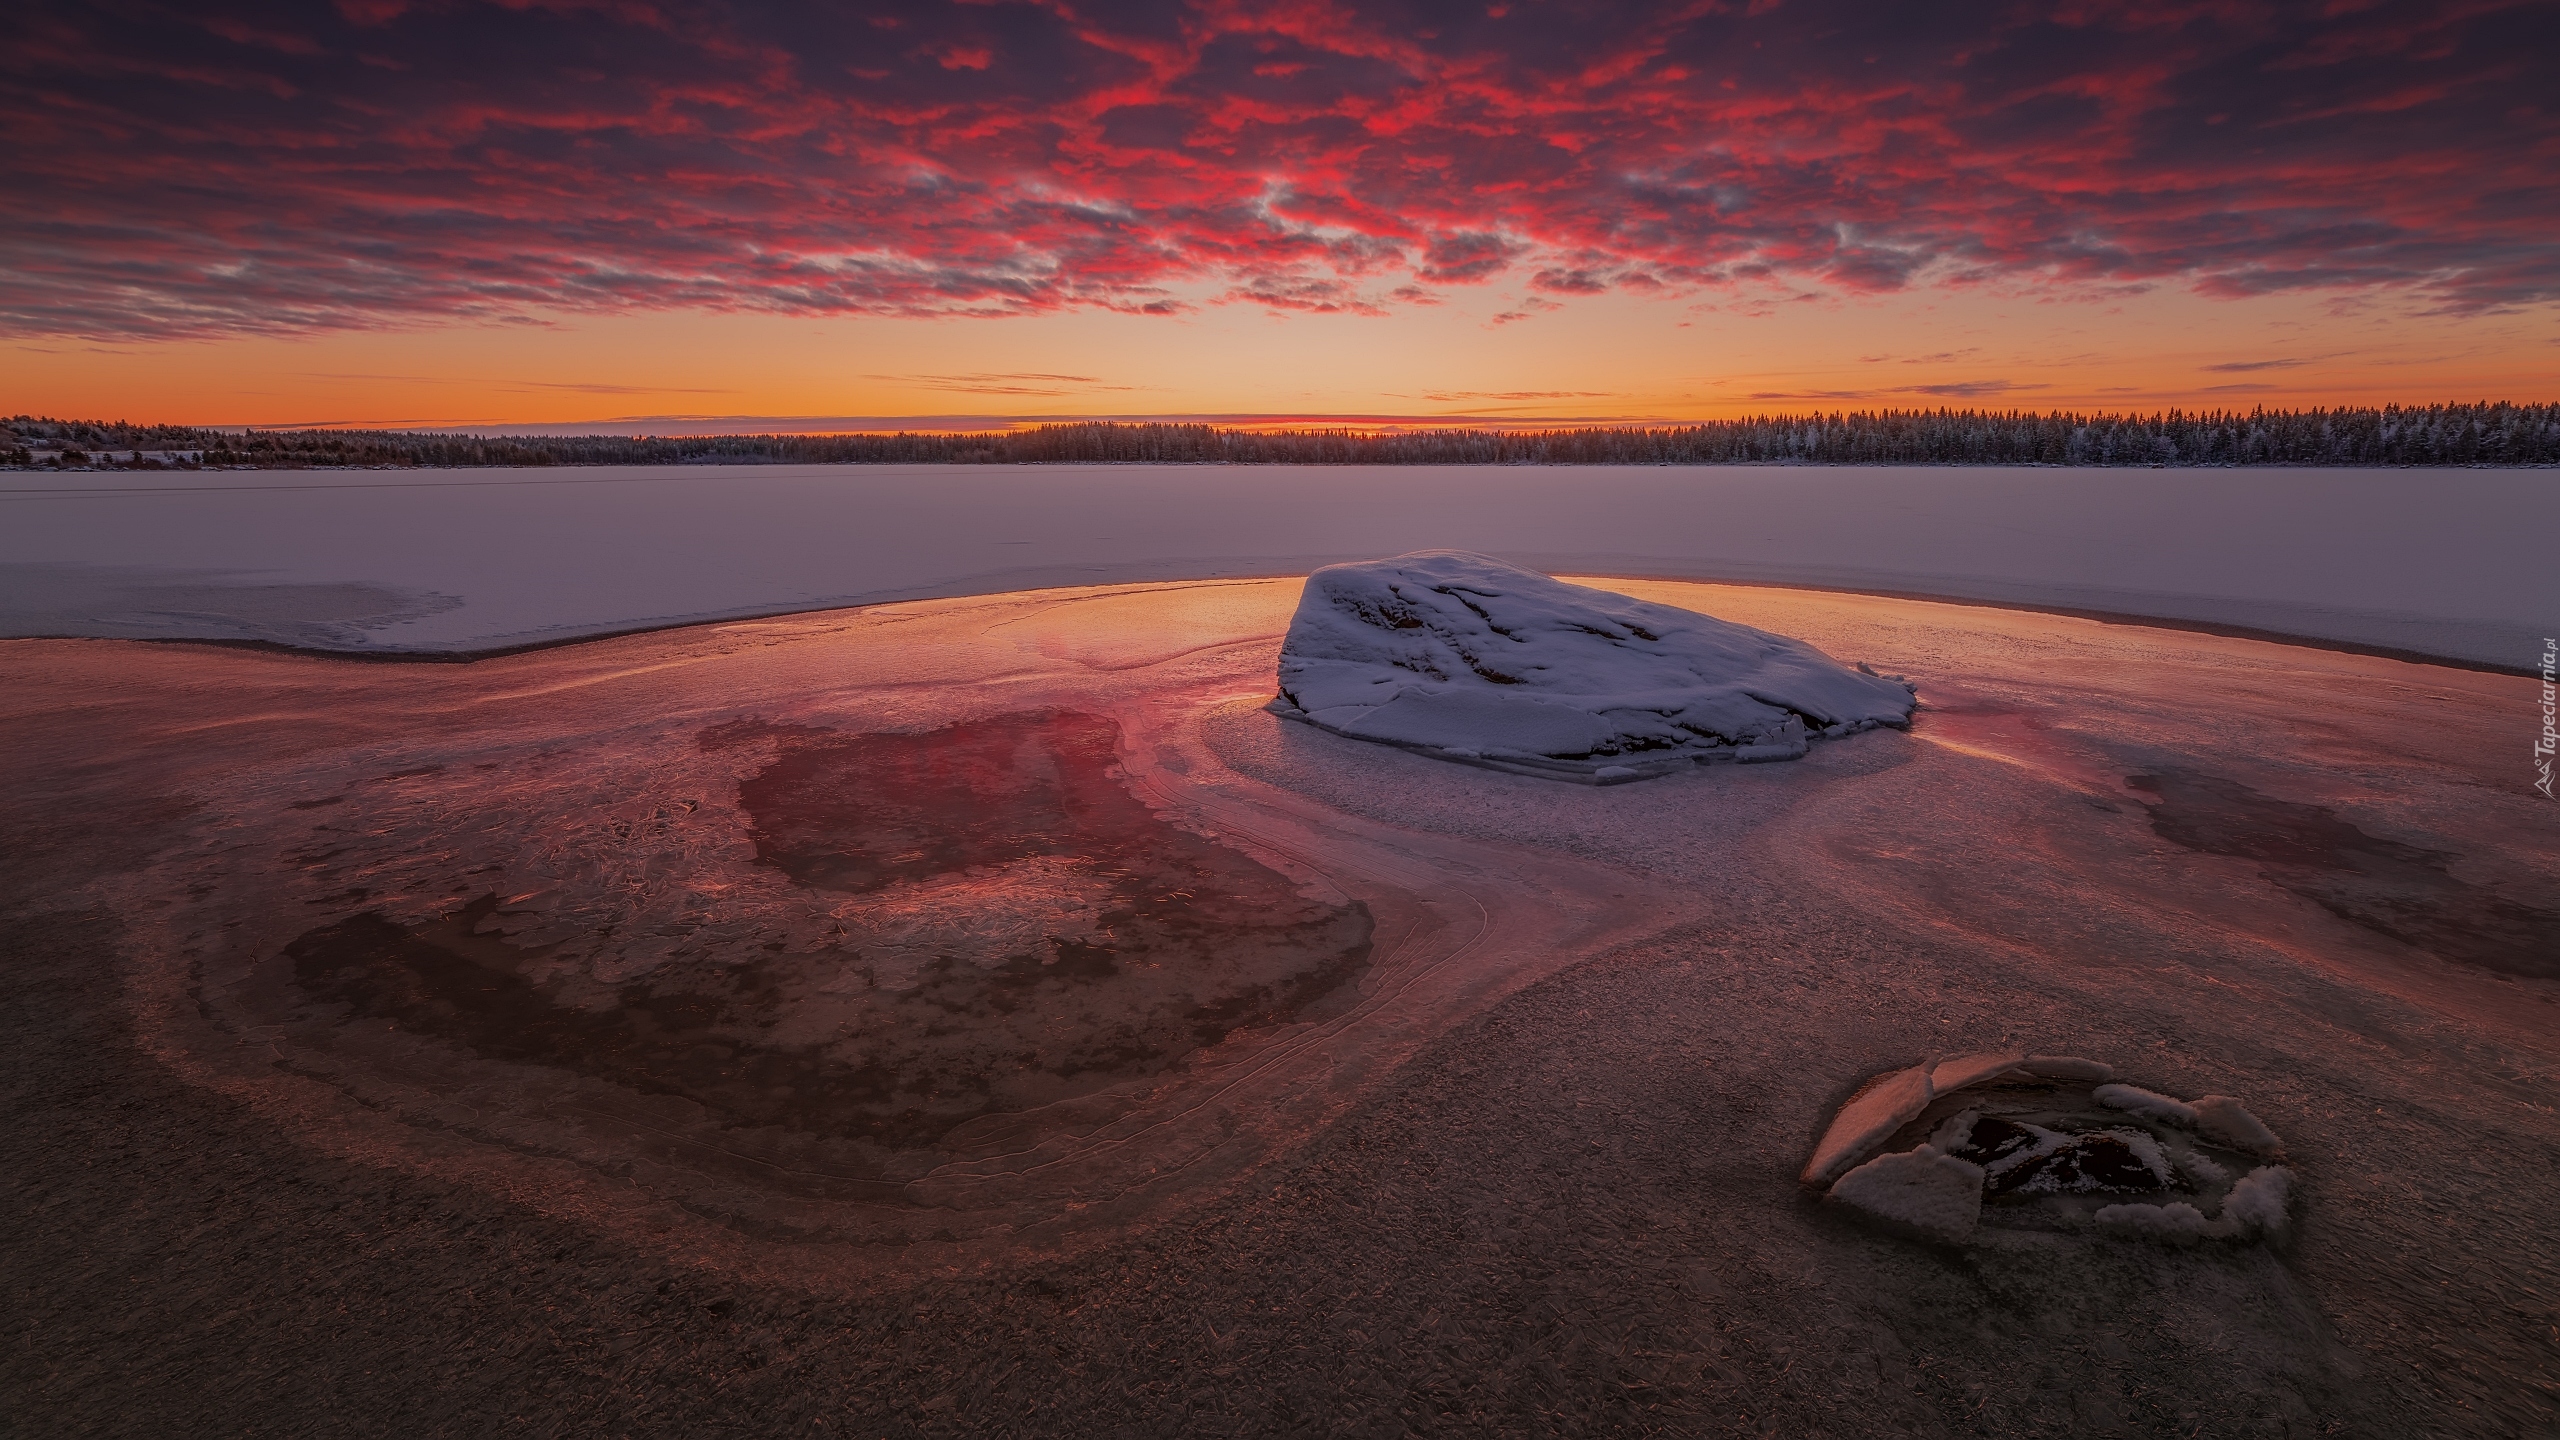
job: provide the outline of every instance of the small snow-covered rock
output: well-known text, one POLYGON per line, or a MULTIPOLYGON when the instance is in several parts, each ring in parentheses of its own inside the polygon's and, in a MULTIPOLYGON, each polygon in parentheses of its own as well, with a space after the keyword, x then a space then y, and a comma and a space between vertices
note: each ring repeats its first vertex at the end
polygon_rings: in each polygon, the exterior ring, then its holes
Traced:
POLYGON ((2239 1233, 2260 1235, 2277 1242, 2284 1241, 2288 1232, 2291 1171, 2279 1166, 2266 1166, 2254 1170, 2235 1184, 2225 1201, 2223 1215, 2239 1233))
POLYGON ((1940 1060, 1932 1067, 1931 1082, 1934 1093, 1944 1094, 1995 1078, 2015 1068, 2022 1057, 2014 1052, 1961 1055, 1940 1060))
POLYGON ((2100 1104, 2135 1115, 2181 1125, 2193 1126, 2197 1120, 2196 1110, 2185 1102, 2134 1086, 2123 1084, 2105 1084, 2094 1088, 2093 1097, 2100 1104))
POLYGON ((2099 1103, 2142 1117, 2188 1127, 2222 1144, 2266 1158, 2279 1158, 2283 1152, 2281 1140, 2238 1101, 2228 1096, 2205 1096, 2189 1103, 2123 1083, 2097 1086, 2092 1095, 2099 1103))
POLYGON ((1941 1243, 1960 1244, 1971 1237, 1980 1219, 1984 1174, 1982 1167, 1946 1154, 1926 1142, 1914 1150, 1877 1157, 1843 1175, 1830 1189, 1827 1198, 1895 1229, 1941 1243))
POLYGON ((1933 1062, 1872 1078, 1841 1107, 1818 1144, 1801 1177, 1808 1186, 1826 1186, 1925 1109, 1936 1095, 1930 1079, 1933 1062))
POLYGON ((2102 1231, 2184 1245, 2203 1239, 2264 1239, 2282 1243, 2289 1231, 2290 1172, 2281 1166, 2266 1166, 2253 1171, 2232 1187, 2219 1216, 2209 1219, 2194 1206, 2180 1201, 2162 1205, 2135 1203, 2106 1206, 2093 1216, 2102 1231))
POLYGON ((2078 1057, 1982 1052, 1929 1058, 1914 1067, 1873 1076, 1838 1110, 1802 1176, 1834 1201, 1906 1233, 1945 1243, 1962 1243, 1978 1227, 2094 1226, 2099 1232, 2177 1244, 2287 1238, 2293 1174, 2280 1164, 2260 1164, 2234 1183, 2231 1175, 2248 1164, 2233 1152, 2281 1161, 2278 1138, 2230 1096, 2205 1096, 2192 1102, 2113 1080, 2110 1066, 2078 1057), (1912 1149, 1877 1155, 1899 1133, 1912 1149))
POLYGON ((2175 1169, 2196 1187, 2218 1188, 2228 1185, 2231 1179, 2229 1171, 2209 1156, 2187 1148, 2173 1155, 2175 1169))
POLYGON ((2112 1078, 2112 1068, 2106 1064, 2077 1057, 2047 1056, 2030 1056, 2020 1062, 2016 1068, 2033 1077, 2104 1083, 2112 1078))
POLYGON ((1841 1108, 1822 1138, 1801 1177, 1807 1185, 1827 1185, 1925 1108, 1937 1097, 2011 1072, 2020 1058, 2015 1052, 1934 1058, 1920 1066, 1873 1077, 1841 1108))
POLYGON ((2180 1245, 2192 1245, 2201 1239, 2220 1233, 2217 1223, 2209 1220, 2194 1206, 2181 1201, 2163 1205, 2133 1203, 2112 1205, 2097 1210, 2094 1219, 2101 1230, 2180 1245))
POLYGON ((1675 608, 1559 581, 1466 551, 1421 551, 1387 560, 1325 567, 1311 574, 1281 651, 1275 711, 1347 735, 1514 768, 1594 780, 1605 770, 1657 774, 1695 762, 1781 760, 1802 757, 1810 739, 1908 723, 1916 701, 1907 685, 1842 666, 1805 642, 1675 608))
POLYGON ((2276 1158, 2283 1154, 2281 1140, 2238 1101, 2226 1096, 2203 1096, 2190 1104, 2194 1124, 2202 1134, 2263 1158, 2276 1158))

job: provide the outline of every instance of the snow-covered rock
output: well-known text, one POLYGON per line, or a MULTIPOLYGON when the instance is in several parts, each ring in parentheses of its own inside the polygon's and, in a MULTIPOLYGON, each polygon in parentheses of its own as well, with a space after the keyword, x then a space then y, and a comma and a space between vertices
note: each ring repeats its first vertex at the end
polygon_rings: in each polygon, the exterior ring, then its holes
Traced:
POLYGON ((2112 1205, 2097 1210, 2094 1219, 2101 1231, 2181 1245, 2191 1245, 2199 1240, 2222 1233, 2217 1221, 2209 1221, 2199 1209, 2183 1201, 2161 1205, 2134 1203, 2112 1205))
POLYGON ((2092 1097, 2100 1103, 2142 1117, 2189 1127, 2220 1143, 2267 1159, 2283 1155, 2282 1141, 2235 1098, 2210 1094, 2188 1103, 2129 1085, 2109 1084, 2096 1087, 2092 1097))
POLYGON ((2259 1235, 2281 1243, 2289 1232, 2289 1204, 2292 1179, 2291 1172, 2282 1166, 2265 1166, 2252 1171, 2235 1185, 2225 1200, 2224 1219, 2241 1235, 2259 1235))
POLYGON ((2279 1139, 2238 1101, 2221 1095, 2189 1101, 2113 1080, 2111 1066, 2079 1057, 1984 1052, 1926 1058, 1917 1066, 1873 1076, 1845 1101, 1816 1145, 1801 1179, 1833 1202, 1896 1231, 1960 1245, 1981 1225, 2094 1227, 2097 1232, 2188 1246, 2206 1240, 2282 1242, 2287 1236, 2293 1174, 2280 1164, 2259 1164, 2238 1180, 2203 1145, 2244 1166, 2232 1152, 2278 1161, 2283 1153, 2279 1139), (1899 1133, 1908 1149, 1877 1155, 1899 1133), (2120 1203, 2098 1203, 2111 1194, 2132 1197, 2120 1203), (1941 1103, 1968 1090, 1967 1102, 1941 1103))
POLYGON ((1872 1077, 1844 1104, 1823 1136, 1801 1177, 1806 1185, 1827 1186, 1940 1096, 2002 1075, 2018 1067, 2023 1057, 2011 1052, 1933 1058, 1916 1067, 1872 1077))
POLYGON ((2134 1086, 2123 1084, 2107 1084, 2096 1087, 2092 1097, 2099 1103, 2128 1113, 2175 1124, 2194 1126, 2197 1118, 2194 1108, 2185 1102, 2134 1086))
POLYGON ((2016 1068, 2032 1077, 2104 1083, 2112 1078, 2112 1068, 2105 1064, 2077 1057, 2051 1056, 2031 1056, 2022 1061, 2016 1068))
POLYGON ((1984 1173, 1981 1167, 1942 1152, 1926 1142, 1912 1151, 1880 1156, 1846 1173, 1831 1188, 1826 1198, 1855 1210, 1887 1227, 1940 1243, 1961 1244, 1970 1238, 1978 1224, 1982 1205, 1984 1173))
POLYGON ((1931 1067, 1931 1086, 1934 1094, 1945 1094, 2001 1076, 2018 1067, 2023 1057, 2014 1052, 1963 1055, 1941 1059, 1931 1067))
POLYGON ((2093 1216, 2101 1231, 2185 1245, 2204 1239, 2264 1239, 2280 1243, 2289 1236, 2291 1173, 2281 1166, 2266 1166, 2252 1171, 2233 1186, 2218 1217, 2208 1219, 2197 1207, 2180 1201, 2161 1205, 2138 1203, 2113 1205, 2099 1209, 2093 1216))
POLYGON ((2207 1136, 2263 1158, 2276 1158, 2284 1154, 2281 1140, 2238 1101, 2226 1096, 2208 1095, 2191 1102, 2196 1127, 2207 1136))
POLYGON ((1930 1079, 1934 1061, 1909 1069, 1886 1073, 1868 1080, 1838 1111, 1800 1177, 1809 1186, 1828 1186, 1929 1105, 1936 1093, 1930 1079))
POLYGON ((1563 582, 1466 551, 1422 551, 1385 560, 1325 567, 1311 574, 1281 651, 1275 711, 1348 736, 1394 744, 1469 762, 1601 783, 1644 778, 1696 762, 1798 759, 1812 738, 1832 738, 1881 725, 1906 726, 1917 701, 1909 684, 1842 666, 1804 642, 1679 609, 1563 582))

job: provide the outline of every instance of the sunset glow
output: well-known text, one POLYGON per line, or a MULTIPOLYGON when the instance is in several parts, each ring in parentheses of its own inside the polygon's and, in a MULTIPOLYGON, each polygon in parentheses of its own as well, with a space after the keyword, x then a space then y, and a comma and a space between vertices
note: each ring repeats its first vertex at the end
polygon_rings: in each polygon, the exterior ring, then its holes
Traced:
POLYGON ((2560 1436, 2560 803, 2560 4, 2549 0, 856 0, 20 0, 0 49, 0 1229, 0 1431, 49 1436, 1818 1437, 2560 1436))
POLYGON ((885 5, 822 19, 788 6, 693 18, 644 6, 341 3, 173 10, 65 6, 31 17, 4 62, 12 192, 39 198, 0 228, 0 382, 15 410, 198 423, 502 424, 661 416, 911 422, 940 417, 1273 415, 1615 421, 1870 405, 2094 408, 2544 398, 2560 378, 2555 115, 2546 93, 2552 12, 2529 5, 2076 7, 2044 14, 1757 3, 1746 7, 885 5))

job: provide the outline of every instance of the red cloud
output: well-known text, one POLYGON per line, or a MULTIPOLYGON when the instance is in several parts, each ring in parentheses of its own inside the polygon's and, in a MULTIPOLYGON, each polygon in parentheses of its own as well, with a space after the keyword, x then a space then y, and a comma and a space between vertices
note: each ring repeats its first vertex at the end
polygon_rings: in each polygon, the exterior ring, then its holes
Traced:
POLYGON ((1860 293, 1934 282, 2125 286, 2169 281, 2228 296, 2308 287, 2409 288, 2456 309, 2560 297, 2559 119, 2534 60, 2560 48, 2550 6, 2389 0, 2344 14, 2278 4, 1933 11, 1882 3, 1548 11, 1375 5, 877 4, 852 17, 788 5, 691 14, 625 0, 305 0, 220 4, 154 23, 68 0, 36 0, 0 63, 11 218, 0 229, 0 327, 15 333, 163 336, 363 326, 574 307, 697 307, 829 313, 1004 314, 1086 306, 1165 314, 1202 300, 1364 313, 1433 301, 1430 289, 1526 275, 1533 291, 1693 293, 1748 280, 1860 293))

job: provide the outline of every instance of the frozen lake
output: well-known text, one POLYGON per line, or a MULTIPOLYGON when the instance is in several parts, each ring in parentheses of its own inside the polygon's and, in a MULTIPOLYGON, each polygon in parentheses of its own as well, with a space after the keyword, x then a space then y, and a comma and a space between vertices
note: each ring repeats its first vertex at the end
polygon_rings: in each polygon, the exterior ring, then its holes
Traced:
POLYGON ((2083 470, 1947 467, 669 467, 526 470, 7 474, 0 483, 0 634, 257 639, 357 651, 471 651, 678 623, 894 600, 1112 582, 1296 573, 1319 564, 1431 548, 1467 548, 1547 571, 1825 586, 2206 623, 2523 668, 2560 616, 2549 546, 2560 531, 2560 477, 2546 470, 2083 470))
MULTIPOLYGON (((2531 790, 2526 727, 2538 680, 2005 610, 1753 587, 1625 581, 1635 599, 1760 627, 1910 673, 1928 702, 1910 726, 1826 740, 1792 763, 1696 765, 1636 785, 1569 785, 1337 735, 1265 707, 1300 584, 1277 578, 975 597, 628 637, 457 666, 339 664, 203 647, 28 640, 0 646, 0 894, 18 1003, 0 1009, 0 1146, 11 1158, 18 1388, 58 1407, 175 1356, 271 1414, 284 1369, 361 1345, 396 1401, 446 1405, 443 1372, 396 1364, 383 1313, 448 1325, 408 1351, 466 1358, 507 1329, 461 1301, 499 1273, 563 1339, 544 1363, 626 1368, 716 1345, 719 1296, 781 1344, 873 1356, 833 1397, 909 1373, 995 1395, 1027 1369, 1031 1434, 1121 1429, 1047 1419, 1081 1357, 1112 1378, 1232 1366, 1255 1414, 1288 1415, 1292 1364, 1379 1375, 1371 1415, 1430 1414, 1473 1375, 1521 1375, 1535 1405, 1478 1429, 1728 1432, 1652 1389, 1799 1436, 2552 1435, 2560 1127, 2560 811, 2531 790), (2087 1056, 2157 1095, 2232 1097, 2285 1143, 2300 1224, 2288 1250, 2219 1238, 2190 1249, 2121 1237, 2065 1203, 2156 1191, 2119 1171, 2095 1189, 1987 1192, 1960 1252, 1850 1225, 1800 1182, 1825 1121, 1864 1076, 1986 1053, 2087 1056), (656 1324, 668 1349, 605 1359, 600 1340, 656 1324), (578 1311, 687 1284, 663 1310, 578 1311), (1904 1387, 1921 1356, 1952 1380, 1904 1387)), ((1181 1385, 1133 1433, 1222 1433, 1181 1385)), ((872 1429, 938 1434, 906 1398, 872 1429)))

